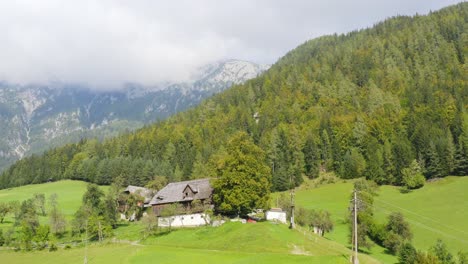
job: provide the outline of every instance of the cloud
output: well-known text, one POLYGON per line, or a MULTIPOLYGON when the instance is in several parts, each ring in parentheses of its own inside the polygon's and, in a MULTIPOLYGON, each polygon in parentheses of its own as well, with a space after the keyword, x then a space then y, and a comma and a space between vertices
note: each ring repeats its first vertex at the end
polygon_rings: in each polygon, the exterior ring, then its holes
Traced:
POLYGON ((85 83, 99 87, 113 87, 125 82, 137 82, 149 85, 161 82, 187 80, 195 69, 208 63, 222 59, 235 58, 264 63, 272 63, 287 52, 308 39, 326 34, 339 33, 370 26, 387 17, 399 14, 427 13, 458 1, 378 0, 341 1, 333 0, 314 1, 260 0, 217 1, 213 0, 183 1, 129 1, 87 0, 75 1, 51 0, 33 1, 18 0, 14 1, 0 1, 0 79, 15 83, 45 83, 53 81, 85 83))

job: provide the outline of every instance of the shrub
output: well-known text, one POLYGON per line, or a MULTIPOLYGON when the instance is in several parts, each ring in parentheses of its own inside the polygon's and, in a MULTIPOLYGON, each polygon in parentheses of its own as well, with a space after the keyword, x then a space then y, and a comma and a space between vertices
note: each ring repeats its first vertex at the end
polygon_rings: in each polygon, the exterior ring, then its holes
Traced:
POLYGON ((460 251, 459 253, 458 251, 458 263, 461 264, 468 264, 468 253, 465 253, 460 251))
POLYGON ((438 239, 436 243, 430 250, 430 252, 438 258, 441 262, 445 264, 445 263, 450 264, 455 263, 453 255, 450 253, 445 244, 441 239, 438 239))
POLYGON ((402 237, 392 232, 389 232, 383 242, 384 246, 393 254, 395 254, 399 252, 401 247, 402 247, 403 242, 402 237))
POLYGON ((311 211, 306 209, 302 207, 297 207, 297 209, 295 211, 295 223, 301 226, 307 226, 311 225, 311 211))
POLYGON ((3 231, 4 230, 0 229, 0 246, 3 246, 5 242, 5 239, 3 235, 3 231))
POLYGON ((369 236, 373 241, 382 246, 384 246, 384 242, 386 238, 387 235, 386 226, 381 224, 373 223, 374 224, 370 225, 369 232, 369 236))
POLYGON ((412 264, 415 263, 417 255, 417 252, 413 245, 409 243, 406 243, 401 246, 398 257, 400 263, 412 264))
POLYGON ((420 166, 419 165, 416 160, 413 160, 409 167, 402 170, 402 173, 403 177, 402 182, 405 187, 410 190, 413 189, 417 189, 423 187, 425 183, 425 177, 422 175, 420 166))
POLYGON ((392 232, 400 236, 404 239, 409 240, 411 240, 413 235, 410 229, 410 225, 409 224, 404 218, 403 214, 399 212, 394 212, 390 214, 388 218, 388 222, 386 226, 386 230, 390 232, 392 232))
POLYGON ((54 244, 56 243, 51 243, 51 245, 49 247, 49 252, 57 251, 58 249, 56 245, 54 244))

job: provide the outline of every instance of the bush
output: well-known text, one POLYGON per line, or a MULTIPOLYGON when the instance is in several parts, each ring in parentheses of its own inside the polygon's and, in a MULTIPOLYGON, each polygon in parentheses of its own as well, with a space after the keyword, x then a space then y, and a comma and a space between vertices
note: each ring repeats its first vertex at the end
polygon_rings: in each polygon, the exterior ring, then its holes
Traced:
POLYGON ((409 243, 406 243, 401 246, 398 257, 400 263, 412 264, 415 263, 417 255, 417 252, 413 245, 409 243))
POLYGON ((4 230, 0 229, 0 246, 3 246, 5 242, 5 239, 3 235, 3 231, 4 230))
POLYGON ((66 250, 71 249, 71 246, 69 245, 67 245, 63 248, 66 250))
POLYGON ((5 233, 3 233, 4 245, 10 245, 14 243, 15 242, 15 238, 14 236, 16 233, 14 227, 7 229, 5 233))
POLYGON ((51 245, 49 247, 49 252, 57 251, 58 249, 56 245, 54 244, 56 243, 51 243, 51 245))
POLYGON ((401 236, 401 238, 407 240, 411 240, 413 236, 412 232, 411 232, 409 223, 405 220, 403 214, 399 212, 394 212, 390 214, 388 218, 388 222, 386 226, 386 230, 394 233, 397 235, 401 236))
POLYGON ((389 232, 383 242, 384 246, 393 254, 395 254, 399 252, 403 244, 403 242, 402 237, 392 232, 389 232))
POLYGON ((306 209, 302 207, 297 207, 295 211, 295 223, 301 226, 307 226, 311 225, 311 211, 306 209))
POLYGON ((432 248, 431 246, 430 252, 438 258, 441 262, 445 264, 445 263, 450 264, 455 263, 453 255, 450 253, 445 244, 441 239, 438 239, 436 243, 432 248))
POLYGON ((423 187, 425 183, 425 178, 421 172, 421 169, 419 165, 416 160, 413 160, 409 167, 402 170, 403 180, 402 178, 403 184, 408 190, 417 189, 423 187))
POLYGON ((370 225, 369 232, 369 236, 373 241, 382 246, 384 246, 384 242, 386 238, 387 234, 386 227, 385 225, 381 225, 376 223, 374 223, 370 225))
POLYGON ((339 178, 332 173, 324 173, 314 180, 314 187, 317 187, 322 185, 327 184, 335 183, 339 181, 339 178))
POLYGON ((465 253, 460 251, 459 253, 458 251, 458 263, 461 264, 468 264, 468 253, 465 253))

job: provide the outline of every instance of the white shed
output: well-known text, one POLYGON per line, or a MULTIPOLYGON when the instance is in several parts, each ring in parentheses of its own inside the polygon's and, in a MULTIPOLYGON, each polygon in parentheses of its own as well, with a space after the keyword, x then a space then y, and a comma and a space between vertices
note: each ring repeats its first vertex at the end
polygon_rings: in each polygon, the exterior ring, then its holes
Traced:
POLYGON ((287 224, 286 216, 286 212, 285 212, 280 208, 272 208, 266 212, 266 219, 269 221, 276 221, 287 224))

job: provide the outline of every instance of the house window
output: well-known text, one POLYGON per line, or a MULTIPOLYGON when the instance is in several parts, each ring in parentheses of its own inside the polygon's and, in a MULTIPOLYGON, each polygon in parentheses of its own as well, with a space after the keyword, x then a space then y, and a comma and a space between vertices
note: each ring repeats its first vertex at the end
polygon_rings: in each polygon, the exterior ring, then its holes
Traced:
POLYGON ((186 192, 185 194, 186 198, 188 196, 188 192, 186 192))

